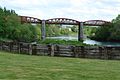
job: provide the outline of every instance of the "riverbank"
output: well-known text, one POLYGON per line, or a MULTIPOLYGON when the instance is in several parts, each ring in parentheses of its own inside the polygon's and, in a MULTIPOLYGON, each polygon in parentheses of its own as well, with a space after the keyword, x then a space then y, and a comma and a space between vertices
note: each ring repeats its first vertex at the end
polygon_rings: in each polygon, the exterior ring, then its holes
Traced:
POLYGON ((39 41, 38 44, 53 44, 57 45, 55 44, 64 45, 68 45, 81 46, 89 46, 89 44, 83 43, 83 41, 70 40, 63 40, 57 39, 53 38, 55 39, 48 39, 39 41))
POLYGON ((101 42, 116 42, 120 43, 120 40, 118 39, 101 39, 93 37, 89 37, 89 39, 101 42))
MULTIPOLYGON (((84 39, 83 43, 90 45, 94 45, 103 46, 120 46, 120 42, 107 42, 109 41, 105 42, 92 40, 88 38, 87 38, 85 39, 84 39)), ((77 35, 75 36, 63 36, 51 37, 47 37, 47 39, 54 39, 61 40, 65 40, 70 41, 68 40, 78 41, 78 39, 77 35)))

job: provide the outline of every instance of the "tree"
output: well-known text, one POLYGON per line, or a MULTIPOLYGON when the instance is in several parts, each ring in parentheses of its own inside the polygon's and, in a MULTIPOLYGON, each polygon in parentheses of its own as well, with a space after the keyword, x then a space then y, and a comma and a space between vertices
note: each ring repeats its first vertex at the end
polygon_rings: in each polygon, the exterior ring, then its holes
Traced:
POLYGON ((84 34, 89 37, 94 36, 96 32, 96 30, 98 27, 89 26, 85 26, 84 29, 84 34))
POLYGON ((57 36, 62 35, 60 33, 60 29, 58 25, 46 25, 46 35, 49 36, 57 36))
POLYGON ((31 42, 36 40, 38 35, 40 35, 38 29, 34 26, 30 24, 21 24, 20 18, 19 17, 15 12, 14 10, 7 10, 5 7, 4 9, 0 8, 0 38, 1 38, 5 39, 3 38, 14 40, 20 41, 31 42))
POLYGON ((95 38, 98 40, 108 40, 108 38, 110 35, 111 34, 109 26, 101 26, 103 27, 99 27, 95 33, 95 38))
POLYGON ((77 33, 78 31, 78 26, 74 26, 72 27, 71 28, 72 32, 73 32, 77 33))
POLYGON ((105 26, 98 28, 95 34, 96 35, 92 37, 92 39, 106 41, 120 41, 120 15, 119 15, 114 19, 113 19, 110 25, 105 26))

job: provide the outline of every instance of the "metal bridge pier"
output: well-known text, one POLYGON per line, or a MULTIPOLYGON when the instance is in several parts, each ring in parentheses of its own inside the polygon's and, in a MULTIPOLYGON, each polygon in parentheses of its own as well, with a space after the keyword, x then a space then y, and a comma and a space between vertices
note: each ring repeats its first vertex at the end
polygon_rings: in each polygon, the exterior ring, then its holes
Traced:
POLYGON ((41 39, 44 40, 45 40, 46 36, 46 27, 45 29, 46 25, 45 20, 42 20, 42 24, 41 33, 41 39))
POLYGON ((83 22, 81 22, 79 23, 78 34, 78 41, 79 41, 83 40, 84 36, 82 35, 84 34, 83 31, 83 22))

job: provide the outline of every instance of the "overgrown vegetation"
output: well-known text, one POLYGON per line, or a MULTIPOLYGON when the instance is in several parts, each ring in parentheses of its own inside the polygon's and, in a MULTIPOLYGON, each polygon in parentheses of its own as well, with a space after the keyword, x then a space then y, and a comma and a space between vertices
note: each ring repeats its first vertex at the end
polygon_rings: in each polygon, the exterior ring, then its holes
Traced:
POLYGON ((43 41, 42 40, 38 42, 41 44, 57 44, 66 45, 70 45, 83 46, 89 46, 81 41, 74 41, 70 40, 66 41, 68 40, 63 40, 51 39, 47 39, 43 41))
POLYGON ((19 54, 12 54, 5 52, 0 52, 0 79, 3 80, 120 80, 120 61, 108 60, 85 59, 69 58, 56 57, 38 56, 21 55, 19 54))
POLYGON ((96 26, 84 26, 84 32, 85 36, 90 37, 90 36, 94 36, 96 31, 98 27, 96 26))
POLYGON ((76 33, 77 35, 78 30, 78 26, 72 26, 72 27, 65 25, 67 26, 63 25, 65 26, 61 25, 54 25, 56 24, 52 25, 54 24, 50 25, 47 24, 46 27, 46 36, 48 37, 57 36, 68 35, 75 34, 76 33))
POLYGON ((21 41, 28 42, 35 41, 40 34, 39 35, 40 30, 39 32, 38 29, 34 26, 30 24, 21 24, 20 18, 18 16, 15 12, 14 10, 7 10, 5 7, 4 9, 0 8, 0 39, 5 40, 3 39, 7 40, 6 39, 10 40, 21 41))
POLYGON ((56 36, 60 36, 61 34, 60 30, 60 26, 58 25, 48 25, 47 23, 46 28, 46 36, 49 37, 56 36))
POLYGON ((120 15, 119 15, 115 18, 117 19, 113 19, 111 24, 106 26, 99 27, 95 33, 95 35, 90 38, 101 41, 120 41, 120 15))

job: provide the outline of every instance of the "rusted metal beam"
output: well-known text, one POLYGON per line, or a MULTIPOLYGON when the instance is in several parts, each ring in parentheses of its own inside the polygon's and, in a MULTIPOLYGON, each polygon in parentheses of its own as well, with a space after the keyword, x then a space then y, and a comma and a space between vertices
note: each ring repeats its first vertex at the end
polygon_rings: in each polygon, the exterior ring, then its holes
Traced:
POLYGON ((40 19, 32 17, 26 16, 19 16, 21 21, 21 23, 32 23, 41 24, 42 22, 40 19))
MULTIPOLYGON (((51 19, 45 20, 46 24, 61 24, 74 25, 79 25, 80 21, 75 20, 66 18, 55 18, 51 19)), ((89 21, 84 21, 83 24, 89 26, 100 26, 109 25, 110 23, 110 22, 102 20, 87 20, 89 21)), ((26 16, 19 16, 21 21, 21 23, 31 23, 42 24, 42 20, 41 20, 37 18, 26 16)))

